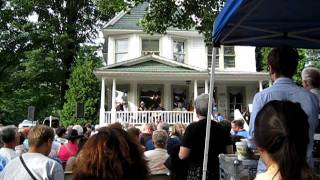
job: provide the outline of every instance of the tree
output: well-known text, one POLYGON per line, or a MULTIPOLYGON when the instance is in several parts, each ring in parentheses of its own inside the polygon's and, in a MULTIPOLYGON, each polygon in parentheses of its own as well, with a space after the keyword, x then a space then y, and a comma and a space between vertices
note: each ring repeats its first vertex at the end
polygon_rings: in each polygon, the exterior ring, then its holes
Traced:
POLYGON ((118 7, 109 8, 109 12, 100 13, 97 8, 95 0, 31 0, 1 0, 0 3, 0 102, 0 120, 6 123, 12 123, 17 122, 26 117, 27 107, 34 104, 39 111, 38 115, 40 117, 57 112, 61 109, 65 100, 65 93, 68 88, 67 81, 69 79, 72 65, 75 61, 76 54, 79 52, 81 44, 91 42, 103 24, 113 16, 118 7), (41 97, 38 95, 41 91, 41 97), (49 63, 50 67, 46 67, 49 63))
POLYGON ((165 33, 168 28, 172 27, 176 28, 189 30, 194 28, 204 35, 207 43, 210 44, 211 42, 212 27, 214 20, 222 6, 224 0, 129 0, 125 1, 121 0, 99 0, 98 5, 102 12, 109 12, 112 7, 117 6, 122 10, 126 10, 131 7, 140 3, 147 2, 150 4, 147 9, 146 14, 140 23, 143 27, 146 32, 151 34, 156 33, 165 33))
POLYGON ((69 88, 66 94, 66 102, 61 113, 61 119, 64 126, 77 124, 84 125, 87 123, 96 123, 98 118, 98 112, 100 93, 100 89, 99 82, 93 73, 94 68, 101 67, 101 59, 97 57, 95 53, 93 48, 83 47, 80 52, 76 59, 76 62, 73 66, 72 70, 71 77, 68 81, 69 88), (75 113, 75 107, 77 102, 81 102, 84 103, 85 109, 85 114, 84 118, 78 118, 78 119, 74 117, 75 113))

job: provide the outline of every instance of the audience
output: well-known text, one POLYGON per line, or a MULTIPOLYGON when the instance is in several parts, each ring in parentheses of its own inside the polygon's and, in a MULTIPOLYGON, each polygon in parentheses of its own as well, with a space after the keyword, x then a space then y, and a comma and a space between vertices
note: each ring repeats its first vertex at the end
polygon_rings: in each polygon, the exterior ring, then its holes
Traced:
POLYGON ((307 180, 320 179, 314 175, 308 165, 306 160, 307 156, 307 147, 310 140, 309 137, 309 128, 308 117, 299 104, 288 101, 270 101, 258 112, 256 120, 254 133, 255 137, 255 142, 260 153, 261 157, 266 164, 267 168, 266 172, 257 175, 256 180, 264 180, 268 179, 279 180, 307 180))
POLYGON ((152 139, 155 149, 153 150, 146 151, 144 154, 147 160, 149 169, 150 169, 150 173, 153 175, 158 174, 167 174, 170 172, 164 164, 167 159, 169 156, 166 149, 166 146, 168 138, 168 133, 163 130, 157 130, 153 132, 152 139))
POLYGON ((94 135, 89 139, 80 152, 77 158, 77 162, 74 167, 73 172, 73 179, 76 180, 99 179, 102 180, 124 180, 135 179, 144 180, 148 179, 149 170, 143 157, 143 151, 137 141, 133 140, 126 131, 120 128, 112 127, 103 127, 98 130, 98 133, 94 135))
POLYGON ((57 162, 47 157, 51 150, 51 146, 54 139, 54 131, 50 127, 42 125, 34 126, 30 131, 28 136, 30 149, 29 147, 29 153, 25 153, 17 158, 16 158, 9 162, 5 168, 0 174, 0 179, 16 179, 31 180, 39 179, 64 180, 64 174, 62 166, 57 162))

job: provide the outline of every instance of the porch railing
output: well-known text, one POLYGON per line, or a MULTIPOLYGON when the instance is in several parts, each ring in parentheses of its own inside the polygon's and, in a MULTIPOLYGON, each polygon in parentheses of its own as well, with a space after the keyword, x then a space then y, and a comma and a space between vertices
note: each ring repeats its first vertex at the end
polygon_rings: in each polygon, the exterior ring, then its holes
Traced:
POLYGON ((181 123, 186 124, 193 122, 194 114, 194 112, 184 111, 117 111, 115 115, 116 116, 115 120, 112 120, 112 112, 108 110, 105 114, 105 123, 109 124, 110 123, 114 122, 118 122, 122 123, 123 122, 135 125, 141 125, 147 123, 167 122, 169 124, 181 123))

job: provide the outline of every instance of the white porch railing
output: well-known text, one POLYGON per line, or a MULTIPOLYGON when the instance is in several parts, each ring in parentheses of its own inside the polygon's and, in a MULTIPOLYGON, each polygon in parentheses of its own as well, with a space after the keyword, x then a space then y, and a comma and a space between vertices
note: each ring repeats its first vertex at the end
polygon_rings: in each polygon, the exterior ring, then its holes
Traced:
POLYGON ((182 111, 119 111, 115 112, 116 114, 116 120, 112 120, 112 112, 108 110, 105 114, 105 124, 109 124, 113 122, 120 122, 120 123, 124 122, 135 125, 141 125, 147 123, 156 123, 162 121, 162 122, 166 122, 169 124, 174 124, 178 123, 189 124, 194 121, 193 120, 194 116, 194 112, 182 111))

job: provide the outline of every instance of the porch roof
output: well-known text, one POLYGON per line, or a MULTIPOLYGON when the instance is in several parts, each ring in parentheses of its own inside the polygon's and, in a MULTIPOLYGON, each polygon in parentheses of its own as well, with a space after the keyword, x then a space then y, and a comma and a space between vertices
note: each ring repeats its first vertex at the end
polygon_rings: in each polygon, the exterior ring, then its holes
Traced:
MULTIPOLYGON (((199 68, 182 63, 177 62, 160 56, 154 55, 148 55, 137 58, 99 68, 94 71, 95 75, 99 78, 111 79, 134 80, 196 80, 209 80, 209 73, 208 69, 199 68)), ((251 72, 229 71, 221 71, 217 70, 215 76, 215 81, 250 81, 269 80, 269 76, 268 73, 260 72, 251 72)))

